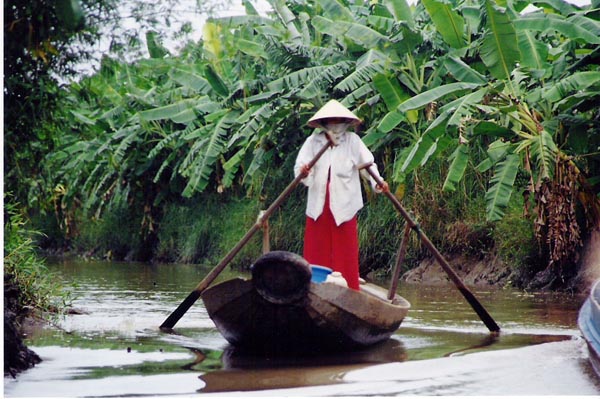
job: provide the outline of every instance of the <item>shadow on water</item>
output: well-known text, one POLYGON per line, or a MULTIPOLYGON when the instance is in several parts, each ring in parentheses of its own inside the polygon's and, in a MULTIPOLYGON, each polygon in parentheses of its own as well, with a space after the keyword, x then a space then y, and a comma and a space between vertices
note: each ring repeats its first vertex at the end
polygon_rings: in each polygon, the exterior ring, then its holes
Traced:
POLYGON ((224 351, 222 356, 224 369, 259 369, 281 367, 306 367, 311 366, 367 364, 375 364, 393 362, 401 362, 407 360, 407 351, 401 341, 394 339, 389 339, 371 347, 336 353, 296 355, 274 355, 265 357, 258 354, 254 354, 248 353, 230 346, 224 351))
POLYGON ((504 336, 500 334, 489 334, 479 341, 475 341, 473 345, 463 348, 451 351, 443 355, 445 357, 459 356, 469 354, 467 353, 480 352, 486 350, 492 350, 515 348, 526 346, 537 345, 545 343, 565 341, 572 339, 572 335, 563 335, 541 334, 537 335, 533 334, 511 334, 504 336))
MULTIPOLYGON (((415 346, 409 349, 401 340, 393 338, 369 348, 336 354, 313 354, 302 356, 295 355, 263 356, 245 353, 229 345, 221 354, 219 366, 204 364, 214 358, 216 353, 189 348, 196 356, 195 361, 185 366, 186 369, 206 371, 198 378, 206 385, 197 392, 222 392, 263 390, 328 385, 344 382, 344 376, 349 372, 369 366, 380 364, 400 363, 410 360, 417 360, 423 356, 423 349, 426 345, 421 346, 415 340, 429 341, 422 331, 408 331, 407 342, 415 346)), ((571 335, 533 334, 469 334, 465 340, 465 333, 430 331, 429 337, 438 342, 441 336, 446 336, 439 349, 445 353, 434 351, 425 358, 462 356, 472 353, 490 350, 508 349, 573 339, 571 335), (458 346, 464 344, 468 345, 447 351, 449 347, 458 346)))
POLYGON ((306 387, 344 383, 344 376, 349 372, 380 364, 400 363, 410 360, 417 360, 423 357, 424 349, 432 351, 424 358, 464 356, 470 353, 492 350, 516 348, 553 342, 567 341, 572 339, 572 335, 532 334, 468 334, 452 332, 429 331, 429 339, 424 338, 423 331, 408 331, 407 342, 413 347, 407 348, 403 341, 393 338, 369 348, 336 354, 313 354, 309 356, 283 355, 266 357, 246 353, 230 346, 218 353, 196 349, 190 349, 196 356, 195 361, 185 366, 186 369, 204 371, 198 378, 205 384, 198 392, 235 392, 306 387), (205 364, 220 353, 220 364, 205 364), (423 342, 419 344, 411 334, 418 334, 423 342), (442 342, 437 351, 432 342, 442 342), (453 345, 456 349, 448 351, 453 345))
MULTIPOLYGON (((375 346, 342 353, 336 353, 301 355, 278 355, 264 356, 248 353, 230 346, 223 351, 221 357, 222 365, 221 369, 205 373, 198 377, 206 384, 198 392, 206 392, 248 391, 270 389, 323 385, 327 385, 342 382, 343 375, 350 371, 370 365, 406 361, 408 356, 406 349, 401 341, 394 339, 389 339, 375 346)), ((202 367, 199 363, 193 365, 202 367)))

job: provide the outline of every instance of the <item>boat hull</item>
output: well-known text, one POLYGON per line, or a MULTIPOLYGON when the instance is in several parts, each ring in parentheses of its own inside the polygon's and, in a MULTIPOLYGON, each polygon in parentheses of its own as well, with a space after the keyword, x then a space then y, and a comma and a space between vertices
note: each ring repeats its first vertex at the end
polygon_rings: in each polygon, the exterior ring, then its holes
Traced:
POLYGON ((600 377, 600 280, 597 280, 593 286, 588 297, 580 310, 578 318, 578 324, 584 338, 588 345, 590 361, 597 375, 600 377))
POLYGON ((361 291, 352 290, 333 283, 310 283, 307 294, 295 302, 283 304, 274 303, 266 299, 257 292, 251 280, 238 278, 223 282, 206 290, 202 296, 209 315, 223 336, 235 347, 250 351, 267 352, 281 352, 334 351, 371 345, 386 340, 397 330, 411 305, 404 299, 398 296, 392 301, 385 300, 385 290, 369 283, 361 286, 361 291))

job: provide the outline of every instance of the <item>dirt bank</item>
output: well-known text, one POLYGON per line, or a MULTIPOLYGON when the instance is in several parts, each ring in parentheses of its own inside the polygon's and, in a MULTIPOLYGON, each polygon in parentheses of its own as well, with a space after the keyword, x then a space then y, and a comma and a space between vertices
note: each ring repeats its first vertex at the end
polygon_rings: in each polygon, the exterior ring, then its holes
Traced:
MULTIPOLYGON (((480 259, 458 254, 444 256, 460 278, 466 285, 479 286, 494 286, 501 287, 512 283, 512 280, 517 278, 518 271, 496 257, 488 256, 480 259)), ((588 291, 595 280, 600 279, 600 230, 591 232, 582 249, 575 277, 563 288, 584 293, 588 291)), ((434 258, 428 258, 420 263, 418 267, 408 271, 402 276, 403 280, 410 283, 419 283, 431 285, 440 284, 452 284, 444 271, 434 258)), ((530 284, 544 274, 548 274, 546 270, 531 277, 530 284)), ((541 287, 530 287, 539 289, 541 287)))
POLYGON ((4 375, 14 377, 20 372, 32 367, 41 361, 40 357, 35 353, 26 347, 23 342, 20 322, 25 315, 24 310, 20 308, 18 300, 20 293, 19 289, 12 281, 12 277, 4 275, 4 375))
MULTIPOLYGON (((445 257, 453 269, 465 284, 475 286, 503 286, 509 283, 512 272, 510 266, 495 258, 490 258, 476 259, 462 255, 449 255, 445 257)), ((419 266, 405 273, 402 277, 403 280, 410 283, 421 283, 430 285, 441 284, 452 284, 447 275, 434 258, 429 258, 421 262, 419 266)))
POLYGON ((582 254, 579 271, 575 279, 574 284, 583 292, 588 293, 594 281, 600 278, 600 230, 592 231, 582 251, 582 254))

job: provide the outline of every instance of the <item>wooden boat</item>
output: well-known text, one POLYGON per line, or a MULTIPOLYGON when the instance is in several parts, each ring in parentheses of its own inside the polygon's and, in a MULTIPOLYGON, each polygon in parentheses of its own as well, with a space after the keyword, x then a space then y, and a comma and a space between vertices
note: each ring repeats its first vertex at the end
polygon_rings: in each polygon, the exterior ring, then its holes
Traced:
POLYGON ((259 258, 251 267, 252 279, 235 278, 209 288, 203 292, 202 297, 209 315, 223 336, 234 346, 249 352, 296 353, 335 351, 368 346, 387 340, 397 330, 410 308, 408 301, 397 295, 391 300, 387 300, 387 290, 372 284, 362 284, 360 291, 350 289, 337 283, 327 281, 319 283, 311 281, 312 271, 307 261, 298 255, 284 251, 272 251, 259 258))
POLYGON ((584 338, 588 345, 590 361, 597 375, 600 376, 600 280, 597 280, 594 284, 587 299, 580 310, 578 318, 578 324, 584 338))

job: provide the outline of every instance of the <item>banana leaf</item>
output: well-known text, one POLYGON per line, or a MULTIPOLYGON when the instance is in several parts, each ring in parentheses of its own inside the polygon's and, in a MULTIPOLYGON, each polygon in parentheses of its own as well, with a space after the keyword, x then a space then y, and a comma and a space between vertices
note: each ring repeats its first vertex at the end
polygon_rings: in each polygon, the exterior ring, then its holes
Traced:
POLYGON ((225 188, 231 187, 236 174, 240 166, 247 149, 247 147, 239 150, 229 159, 223 164, 224 175, 222 179, 222 183, 225 188))
POLYGON ((452 8, 451 3, 434 0, 422 0, 422 2, 430 16, 438 32, 442 37, 444 41, 454 48, 463 48, 466 44, 464 28, 464 19, 452 8))
MULTIPOLYGON (((401 123, 407 120, 407 116, 403 113, 398 112, 394 110, 385 115, 378 124, 377 129, 383 133, 387 133, 391 131, 401 123)), ((408 112, 414 112, 413 110, 408 112)))
POLYGON ((345 92, 357 89, 367 83, 371 82, 376 74, 383 72, 385 63, 389 60, 384 54, 376 50, 369 50, 358 59, 356 63, 356 67, 354 71, 348 75, 337 84, 333 89, 345 92))
POLYGON ((322 33, 327 34, 339 40, 345 38, 367 49, 371 49, 376 47, 381 43, 388 41, 387 37, 376 31, 360 23, 340 21, 335 21, 319 16, 314 16, 312 22, 312 23, 316 30, 322 33))
POLYGON ((296 90, 305 86, 309 83, 316 79, 328 79, 332 81, 334 77, 342 75, 346 73, 354 67, 355 63, 348 61, 343 61, 332 65, 318 66, 305 68, 295 71, 268 83, 267 88, 273 92, 282 92, 286 90, 296 90))
POLYGON ((468 65, 459 58, 455 56, 448 56, 444 61, 444 65, 449 73, 458 81, 461 82, 481 84, 486 84, 487 82, 486 77, 475 70, 468 65))
POLYGON ((556 81, 553 86, 542 91, 542 97, 551 103, 559 101, 573 92, 583 91, 593 86, 600 85, 600 71, 588 71, 584 72, 577 72, 559 81, 556 81))
POLYGON ((398 25, 395 20, 391 17, 387 17, 375 15, 369 15, 367 18, 368 25, 380 33, 385 35, 389 35, 394 29, 398 25))
POLYGON ((560 0, 535 0, 530 3, 533 5, 545 9, 549 8, 557 12, 562 15, 569 15, 577 11, 580 8, 566 1, 560 0))
POLYGON ((414 25, 413 19, 413 15, 410 6, 406 0, 384 0, 384 4, 386 8, 387 8, 397 21, 404 21, 412 28, 414 25))
POLYGON ((447 176, 443 185, 443 191, 451 192, 456 190, 456 186, 462 179, 470 158, 469 155, 469 149, 468 145, 463 144, 459 144, 453 153, 450 157, 451 162, 447 176))
POLYGON ((533 69, 542 70, 550 67, 547 60, 548 56, 548 46, 545 42, 536 39, 534 34, 529 30, 517 30, 518 44, 521 56, 521 65, 528 68, 533 69))
POLYGON ((201 140, 195 141, 188 155, 180 168, 180 172, 183 176, 188 178, 188 182, 183 191, 182 195, 187 198, 191 197, 195 192, 202 192, 207 186, 210 180, 210 176, 214 172, 217 159, 226 151, 226 137, 229 130, 238 116, 237 112, 229 111, 231 112, 219 113, 220 119, 216 119, 214 124, 204 126, 203 132, 209 133, 201 140))
POLYGON ((487 30, 484 36, 480 49, 480 57, 491 73, 496 79, 510 81, 511 77, 511 73, 520 59, 520 54, 518 46, 516 31, 511 20, 506 12, 499 9, 495 6, 491 0, 485 0, 486 20, 486 24, 487 30))
POLYGON ((552 178, 554 174, 554 167, 558 148, 551 135, 546 130, 542 130, 539 134, 533 134, 520 133, 522 139, 514 152, 519 153, 528 148, 531 157, 533 157, 536 163, 538 173, 540 178, 552 178))
POLYGON ((398 107, 398 111, 405 112, 409 110, 418 109, 451 94, 464 90, 470 90, 478 87, 482 85, 481 83, 456 82, 440 86, 422 93, 404 102, 398 107))
POLYGON ((229 94, 229 90, 224 82, 211 65, 207 64, 204 68, 205 75, 208 82, 213 89, 216 93, 223 97, 227 97, 229 94))
POLYGON ((159 41, 159 36, 157 32, 149 31, 146 34, 146 40, 147 48, 151 58, 157 59, 161 59, 170 54, 166 49, 159 41))
POLYGON ((432 122, 432 124, 415 143, 406 157, 400 168, 400 173, 406 173, 410 172, 419 166, 423 166, 436 151, 439 151, 445 148, 449 142, 449 138, 445 136, 445 124, 440 120, 432 122))
POLYGON ((170 71, 169 76, 170 78, 182 86, 203 94, 208 94, 211 87, 207 80, 203 77, 195 73, 176 68, 170 71))
POLYGON ((243 53, 253 57, 267 59, 268 57, 267 53, 266 53, 262 44, 252 41, 240 38, 235 41, 235 44, 239 51, 243 53))
POLYGON ((338 65, 329 65, 321 70, 320 74, 316 76, 307 83, 297 91, 297 95, 301 98, 309 100, 323 94, 326 89, 334 82, 342 78, 347 71, 343 68, 338 67, 338 65))
POLYGON ((515 179, 520 165, 520 157, 515 154, 508 154, 504 160, 496 164, 493 176, 490 181, 491 186, 487 191, 485 195, 486 207, 486 216, 488 221, 496 221, 502 219, 513 192, 515 179))
POLYGON ((409 98, 408 94, 404 92, 400 86, 394 78, 390 78, 384 74, 378 74, 373 77, 373 84, 381 96, 388 110, 395 110, 401 103, 409 98))
POLYGON ((558 32, 562 34, 566 37, 572 40, 580 40, 592 44, 600 44, 600 38, 598 30, 593 22, 586 18, 568 19, 559 15, 545 14, 543 15, 538 15, 524 16, 514 21, 514 25, 517 29, 524 30, 533 30, 543 32, 550 30, 558 32), (589 26, 593 26, 592 30, 589 26))
POLYGON ((296 17, 286 5, 285 1, 281 0, 272 0, 271 3, 277 15, 281 21, 286 27, 289 35, 289 40, 292 42, 301 42, 302 37, 295 24, 296 17))
POLYGON ((347 6, 336 0, 318 0, 319 5, 323 8, 323 15, 338 22, 343 21, 354 21, 354 18, 347 6))
POLYGON ((482 88, 480 89, 469 93, 445 105, 439 109, 440 116, 448 119, 447 126, 447 130, 451 127, 461 126, 463 118, 470 116, 472 113, 473 108, 481 103, 484 97, 488 92, 487 88, 482 88))
POLYGON ((175 103, 147 110, 140 111, 139 114, 141 121, 152 121, 157 120, 172 119, 173 116, 178 114, 189 109, 193 109, 197 103, 197 99, 185 99, 187 100, 182 100, 175 103))

